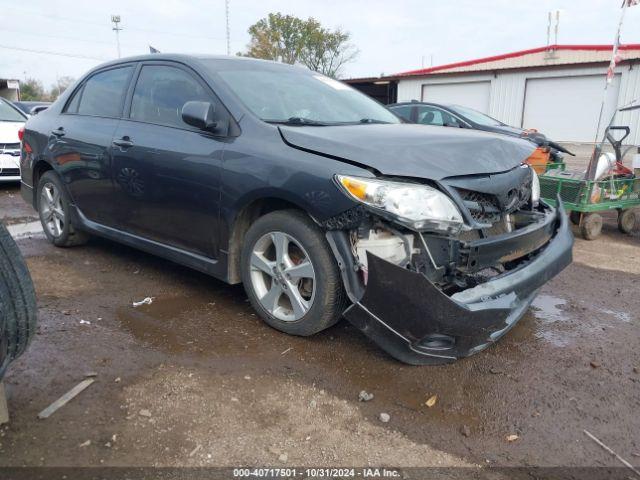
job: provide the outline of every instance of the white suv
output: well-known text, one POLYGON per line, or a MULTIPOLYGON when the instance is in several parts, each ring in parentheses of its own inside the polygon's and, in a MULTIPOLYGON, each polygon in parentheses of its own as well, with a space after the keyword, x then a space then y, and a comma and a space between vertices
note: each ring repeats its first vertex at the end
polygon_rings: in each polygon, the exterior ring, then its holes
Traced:
POLYGON ((26 122, 27 118, 23 113, 9 102, 0 97, 0 182, 19 182, 21 178, 20 173, 20 143, 19 132, 26 122))

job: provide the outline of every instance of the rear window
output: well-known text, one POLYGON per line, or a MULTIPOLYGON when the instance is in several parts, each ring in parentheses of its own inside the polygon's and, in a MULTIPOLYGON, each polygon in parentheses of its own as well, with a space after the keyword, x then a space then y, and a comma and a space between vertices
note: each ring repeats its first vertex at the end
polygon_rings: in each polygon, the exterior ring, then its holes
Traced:
POLYGON ((17 109, 5 101, 0 98, 0 121, 9 122, 22 122, 26 121, 26 117, 17 109))
POLYGON ((78 114, 87 115, 109 117, 118 117, 121 115, 124 97, 132 67, 127 66, 98 73, 89 78, 81 89, 75 93, 75 97, 71 101, 67 110, 69 112, 77 112, 78 114))

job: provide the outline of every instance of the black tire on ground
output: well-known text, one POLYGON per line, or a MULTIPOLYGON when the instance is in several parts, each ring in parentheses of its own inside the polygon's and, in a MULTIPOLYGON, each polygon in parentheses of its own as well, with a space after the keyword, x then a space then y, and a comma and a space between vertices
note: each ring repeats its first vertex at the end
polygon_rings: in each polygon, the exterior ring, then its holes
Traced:
POLYGON ((0 379, 1 379, 9 363, 23 353, 35 333, 37 312, 35 292, 29 272, 20 251, 4 225, 0 222, 0 360, 0 379))
POLYGON ((313 335, 339 322, 347 301, 338 265, 322 231, 304 212, 296 210, 280 210, 268 214, 255 221, 245 235, 241 258, 242 278, 245 290, 253 307, 267 324, 276 329, 289 334, 303 336, 313 335), (312 305, 303 317, 294 321, 286 321, 276 318, 260 303, 251 281, 251 254, 259 239, 270 232, 282 232, 294 238, 306 251, 315 273, 315 295, 312 305))
POLYGON ((36 195, 36 204, 44 232, 48 240, 57 247, 68 247, 81 245, 87 242, 89 237, 86 233, 78 230, 68 220, 70 215, 69 200, 65 189, 57 174, 52 171, 48 171, 43 174, 38 183, 36 195), (52 183, 60 193, 61 197, 61 202, 66 221, 64 223, 61 235, 54 237, 48 229, 42 216, 41 205, 40 206, 42 189, 48 183, 52 183))
POLYGON ((618 229, 623 233, 629 234, 633 231, 636 225, 636 215, 634 209, 625 209, 618 212, 618 229))
POLYGON ((603 219, 599 214, 595 213, 584 213, 583 215, 582 222, 580 227, 580 231, 583 238, 587 240, 593 240, 599 236, 601 232, 603 223, 603 219))
POLYGON ((575 225, 579 225, 580 223, 581 212, 575 211, 571 211, 569 215, 570 221, 575 225))

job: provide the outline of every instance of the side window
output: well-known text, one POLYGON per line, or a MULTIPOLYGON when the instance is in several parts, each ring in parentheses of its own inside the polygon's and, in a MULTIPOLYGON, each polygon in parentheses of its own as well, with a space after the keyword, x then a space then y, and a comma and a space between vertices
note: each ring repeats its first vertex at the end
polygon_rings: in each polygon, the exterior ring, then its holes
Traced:
POLYGON ((72 113, 77 113, 80 100, 83 88, 82 86, 76 90, 73 94, 73 96, 71 100, 67 105, 65 112, 72 113))
POLYGON ((410 122, 411 121, 411 111, 413 107, 414 106, 408 105, 401 105, 403 106, 392 107, 391 109, 393 113, 405 120, 410 122))
POLYGON ((169 66, 160 65, 156 66, 143 66, 135 88, 132 100, 130 118, 136 120, 182 128, 189 127, 181 118, 181 109, 187 101, 212 101, 211 97, 193 76, 179 68, 169 66))
POLYGON ((443 126, 444 124, 442 113, 439 109, 433 107, 423 106, 419 106, 417 112, 417 123, 430 125, 443 126))
MULTIPOLYGON (((125 93, 132 67, 131 66, 114 69, 98 73, 94 75, 87 80, 82 88, 77 111, 78 114, 110 117, 120 117, 122 106, 125 93)), ((75 97, 71 102, 75 102, 75 97)))
POLYGON ((447 112, 443 111, 442 110, 443 122, 444 126, 457 127, 461 127, 461 122, 455 117, 447 112))

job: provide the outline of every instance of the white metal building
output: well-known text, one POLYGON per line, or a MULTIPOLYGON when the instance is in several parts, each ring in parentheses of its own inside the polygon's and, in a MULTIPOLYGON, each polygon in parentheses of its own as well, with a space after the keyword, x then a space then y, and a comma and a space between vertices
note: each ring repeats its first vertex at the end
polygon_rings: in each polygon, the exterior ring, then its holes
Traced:
POLYGON ((0 97, 6 98, 9 100, 15 101, 19 100, 19 81, 14 79, 4 79, 0 78, 0 97))
MULTIPOLYGON (((593 142, 596 136, 596 126, 604 91, 606 71, 611 57, 612 46, 608 45, 554 45, 545 47, 401 73, 394 76, 397 81, 397 102, 419 100, 459 104, 474 108, 510 125, 537 129, 558 141, 581 142, 593 142)), ((605 125, 617 107, 623 106, 640 97, 640 44, 621 46, 619 50, 620 61, 616 69, 613 83, 609 86, 605 109, 605 125)), ((617 114, 616 123, 630 126, 633 131, 628 143, 640 144, 640 110, 617 114)))

